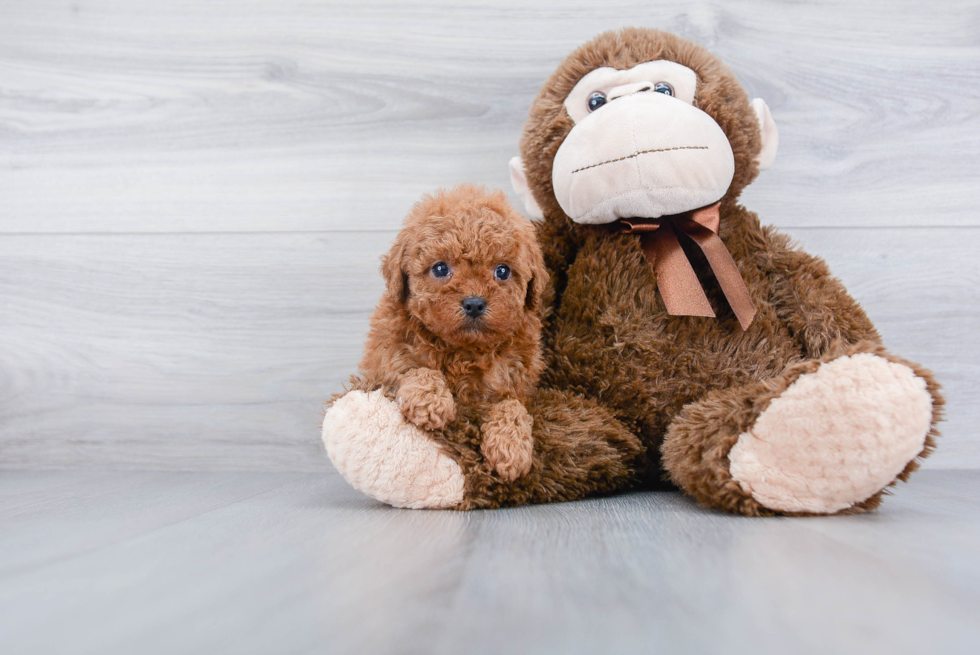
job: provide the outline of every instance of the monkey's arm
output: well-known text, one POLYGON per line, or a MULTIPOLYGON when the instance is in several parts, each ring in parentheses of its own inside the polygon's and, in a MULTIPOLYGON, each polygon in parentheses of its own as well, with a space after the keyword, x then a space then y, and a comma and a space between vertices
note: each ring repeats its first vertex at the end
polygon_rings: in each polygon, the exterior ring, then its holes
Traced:
POLYGON ((808 357, 819 358, 828 352, 832 345, 849 345, 864 341, 880 343, 881 339, 873 324, 859 304, 848 294, 843 284, 832 275, 826 263, 821 259, 793 247, 788 237, 767 227, 764 234, 767 246, 763 268, 771 279, 772 299, 778 316, 803 346, 808 357))

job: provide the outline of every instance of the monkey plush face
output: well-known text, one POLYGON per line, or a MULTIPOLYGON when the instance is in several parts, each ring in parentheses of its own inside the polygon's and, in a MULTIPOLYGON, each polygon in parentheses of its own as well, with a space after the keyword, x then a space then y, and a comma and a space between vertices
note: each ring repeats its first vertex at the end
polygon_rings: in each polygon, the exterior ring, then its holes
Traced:
POLYGON ((552 176, 557 202, 572 220, 586 224, 607 223, 626 217, 658 217, 702 207, 722 198, 734 175, 734 156, 725 133, 709 115, 693 106, 698 76, 691 69, 667 60, 644 63, 624 71, 606 67, 591 71, 575 85, 563 104, 575 124, 556 153, 552 176))
POLYGON ((576 223, 603 224, 630 217, 658 218, 710 205, 734 191, 734 195, 774 158, 778 136, 765 103, 759 98, 750 104, 732 74, 716 59, 701 48, 671 35, 653 30, 627 30, 600 35, 567 58, 534 102, 522 142, 523 157, 511 160, 512 179, 530 214, 540 217, 554 205, 576 223))

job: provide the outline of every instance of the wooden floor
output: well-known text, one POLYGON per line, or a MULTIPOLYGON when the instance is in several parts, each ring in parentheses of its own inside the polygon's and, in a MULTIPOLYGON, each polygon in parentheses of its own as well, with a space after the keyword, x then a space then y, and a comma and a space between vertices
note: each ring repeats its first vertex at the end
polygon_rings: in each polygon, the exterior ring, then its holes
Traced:
POLYGON ((472 653, 495 652, 613 653, 980 653, 980 471, 926 470, 905 485, 878 512, 862 516, 807 519, 744 519, 702 510, 678 494, 645 492, 577 503, 469 513, 398 510, 383 506, 350 489, 339 476, 312 473, 0 472, 0 653, 99 653, 472 653))

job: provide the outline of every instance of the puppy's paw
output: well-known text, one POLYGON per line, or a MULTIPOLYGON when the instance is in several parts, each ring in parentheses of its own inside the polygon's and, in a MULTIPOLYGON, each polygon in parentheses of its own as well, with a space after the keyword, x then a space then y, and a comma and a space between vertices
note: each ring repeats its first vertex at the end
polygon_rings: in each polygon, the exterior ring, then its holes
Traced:
POLYGON ((481 451, 488 462, 505 481, 512 482, 531 470, 533 449, 532 424, 533 420, 522 403, 514 398, 493 405, 481 428, 482 436, 481 451))
POLYGON ((456 410, 455 403, 451 394, 436 395, 423 399, 418 397, 410 399, 402 398, 401 411, 408 421, 425 430, 440 430, 455 419, 456 410))
POLYGON ((456 418, 456 404, 441 372, 430 369, 419 368, 411 370, 404 378, 398 392, 401 412, 408 421, 425 430, 439 430, 456 418))

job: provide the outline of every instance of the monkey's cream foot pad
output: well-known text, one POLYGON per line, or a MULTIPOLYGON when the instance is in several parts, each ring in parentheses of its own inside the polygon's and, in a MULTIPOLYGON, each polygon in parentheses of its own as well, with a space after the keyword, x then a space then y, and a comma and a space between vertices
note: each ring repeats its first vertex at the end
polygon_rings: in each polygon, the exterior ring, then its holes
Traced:
POLYGON ((330 460, 350 485, 371 497, 395 507, 414 508, 453 508, 463 500, 464 477, 458 464, 442 452, 422 430, 404 419, 398 407, 379 390, 373 392, 351 391, 334 403, 324 418, 322 435, 330 460))
POLYGON ((792 383, 758 418, 752 428, 741 435, 729 455, 731 476, 763 506, 779 511, 825 513, 836 513, 872 496, 893 481, 922 449, 931 424, 932 402, 924 380, 907 367, 868 353, 835 359, 792 383))

